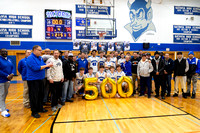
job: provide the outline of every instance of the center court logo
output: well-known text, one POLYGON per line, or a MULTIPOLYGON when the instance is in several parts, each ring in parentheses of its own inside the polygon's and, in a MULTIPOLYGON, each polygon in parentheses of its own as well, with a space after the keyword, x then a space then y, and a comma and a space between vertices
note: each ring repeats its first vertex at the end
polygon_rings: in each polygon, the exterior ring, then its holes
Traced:
POLYGON ((128 30, 132 37, 135 42, 139 39, 141 35, 148 31, 152 31, 156 32, 156 29, 153 23, 152 22, 153 15, 153 11, 151 7, 151 0, 148 0, 148 2, 144 0, 134 0, 132 4, 128 0, 127 4, 130 11, 129 10, 130 23, 127 24, 123 27, 127 30, 128 30))

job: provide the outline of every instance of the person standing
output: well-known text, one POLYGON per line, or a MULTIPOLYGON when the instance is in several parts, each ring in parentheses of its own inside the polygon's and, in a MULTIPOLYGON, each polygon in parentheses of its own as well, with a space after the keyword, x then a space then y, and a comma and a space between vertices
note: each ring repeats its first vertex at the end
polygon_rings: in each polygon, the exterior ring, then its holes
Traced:
POLYGON ((64 80, 62 64, 62 62, 59 58, 59 54, 60 54, 58 50, 54 50, 53 53, 53 57, 47 60, 47 63, 53 63, 53 66, 47 70, 47 79, 48 79, 50 84, 49 85, 50 90, 51 94, 51 108, 54 113, 57 109, 57 108, 61 108, 62 107, 59 103, 58 105, 58 98, 59 100, 62 94, 62 83, 64 80))
POLYGON ((157 50, 154 54, 155 57, 153 58, 151 62, 152 62, 152 65, 154 69, 153 70, 153 74, 155 85, 155 90, 156 94, 155 97, 158 98, 159 96, 159 91, 161 86, 161 98, 164 99, 165 99, 165 93, 164 78, 164 69, 165 65, 164 62, 160 56, 160 54, 157 50))
POLYGON ((101 51, 99 53, 100 56, 98 62, 98 71, 100 66, 105 66, 106 59, 107 58, 103 57, 104 53, 105 52, 101 51))
POLYGON ((143 53, 142 58, 139 62, 137 68, 137 75, 139 80, 140 78, 140 86, 141 84, 140 95, 138 96, 143 96, 144 94, 145 89, 145 85, 147 86, 148 90, 148 98, 151 98, 151 90, 150 81, 151 83, 150 79, 151 81, 150 77, 150 73, 153 71, 153 67, 152 65, 149 61, 149 60, 146 59, 146 54, 144 54, 143 53))
POLYGON ((8 53, 6 49, 0 49, 0 111, 2 116, 5 117, 10 117, 9 111, 10 110, 6 109, 6 106, 5 101, 8 93, 8 89, 10 85, 10 81, 11 81, 14 75, 14 68, 13 64, 9 58, 7 57, 8 53))
POLYGON ((23 92, 23 104, 25 108, 30 108, 29 93, 29 91, 27 81, 27 69, 26 62, 29 55, 30 57, 31 51, 32 50, 26 50, 25 53, 25 58, 21 59, 18 64, 18 70, 22 77, 24 89, 23 92))
POLYGON ((122 69, 126 75, 127 76, 131 79, 132 79, 132 65, 130 61, 130 56, 126 56, 125 58, 125 62, 123 62, 121 66, 122 66, 122 69))
POLYGON ((118 59, 118 65, 122 65, 123 62, 125 62, 125 57, 124 53, 121 53, 120 56, 121 58, 118 59))
POLYGON ((170 57, 169 59, 169 55, 167 52, 165 55, 164 61, 165 65, 164 72, 165 85, 167 92, 167 97, 170 97, 171 91, 171 83, 172 75, 174 68, 174 62, 170 57))
POLYGON ((197 85, 198 75, 198 71, 200 70, 198 70, 200 66, 200 63, 198 62, 198 58, 194 57, 194 52, 192 51, 190 51, 188 55, 189 56, 187 60, 189 64, 189 69, 187 73, 187 96, 191 96, 190 92, 191 88, 191 81, 193 84, 193 86, 192 97, 190 98, 194 99, 196 96, 197 85))
POLYGON ((133 54, 133 58, 129 61, 131 61, 132 74, 133 86, 134 94, 136 90, 136 85, 135 84, 137 78, 138 87, 137 89, 139 93, 140 91, 140 79, 138 79, 137 72, 137 67, 140 60, 139 59, 137 56, 137 52, 134 52, 133 54))
POLYGON ((78 67, 77 71, 78 70, 79 73, 80 69, 81 68, 83 68, 81 67, 85 68, 85 73, 89 72, 88 71, 88 61, 85 57, 85 53, 82 52, 81 55, 81 57, 77 59, 78 67))
POLYGON ((182 92, 183 90, 182 94, 183 98, 187 98, 186 91, 186 73, 189 69, 189 65, 187 60, 183 58, 182 53, 183 52, 177 52, 177 57, 178 57, 174 62, 174 70, 175 84, 174 93, 173 97, 177 97, 178 95, 178 91, 179 93, 178 89, 179 81, 181 84, 181 88, 183 89, 182 92))
POLYGON ((96 50, 92 50, 91 54, 93 55, 89 57, 88 60, 88 68, 90 67, 94 68, 93 69, 94 76, 97 72, 98 70, 98 61, 99 59, 96 55, 97 50, 96 52, 96 50))
POLYGON ((27 80, 29 91, 30 104, 32 113, 31 115, 36 118, 42 117, 37 113, 42 112, 46 112, 49 110, 45 110, 43 107, 44 89, 44 85, 43 81, 45 77, 45 69, 49 69, 48 68, 53 66, 52 62, 46 65, 43 60, 41 56, 42 52, 42 48, 38 45, 34 45, 36 46, 33 46, 32 51, 33 53, 28 57, 26 62, 27 66, 27 80))
POLYGON ((65 105, 65 101, 69 102, 73 102, 73 100, 71 100, 73 93, 73 87, 74 89, 73 84, 74 83, 76 76, 76 64, 73 60, 73 53, 69 53, 68 58, 68 60, 65 60, 63 63, 63 67, 64 79, 64 83, 62 93, 61 105, 65 105), (68 89, 69 87, 69 91, 68 89))
MULTIPOLYGON (((43 83, 44 81, 44 94, 43 105, 47 104, 45 103, 48 102, 49 94, 49 81, 47 79, 47 70, 45 70, 45 77, 43 83)), ((46 54, 42 55, 42 57, 45 63, 46 63, 47 60, 52 57, 51 52, 52 51, 48 48, 47 47, 44 51, 45 53, 46 54)))

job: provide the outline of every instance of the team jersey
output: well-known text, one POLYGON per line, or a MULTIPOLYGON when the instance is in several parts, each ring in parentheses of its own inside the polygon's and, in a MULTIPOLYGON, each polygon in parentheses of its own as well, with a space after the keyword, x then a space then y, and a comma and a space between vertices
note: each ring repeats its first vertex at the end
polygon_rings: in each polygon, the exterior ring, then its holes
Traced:
POLYGON ((117 79, 117 81, 120 77, 125 76, 126 76, 124 72, 123 71, 119 72, 117 72, 119 71, 115 72, 115 76, 117 79))
POLYGON ((115 80, 116 79, 115 72, 111 73, 112 72, 108 72, 107 75, 107 77, 112 79, 115 80))
POLYGON ((116 57, 112 57, 114 58, 111 58, 111 62, 115 65, 112 66, 116 67, 117 58, 116 57))
POLYGON ((88 58, 88 62, 90 62, 90 67, 92 67, 93 68, 93 72, 97 72, 98 68, 98 62, 99 58, 97 56, 95 57, 92 56, 88 58))
POLYGON ((77 73, 76 74, 76 82, 78 86, 79 86, 83 85, 83 81, 85 77, 86 78, 85 74, 81 76, 79 72, 77 73))
POLYGON ((99 62, 99 66, 102 66, 103 65, 104 67, 106 59, 105 57, 100 58, 100 56, 98 62, 99 62))
POLYGON ((106 72, 100 73, 101 72, 97 72, 98 77, 98 81, 103 81, 104 80, 106 76, 106 72))
POLYGON ((85 76, 87 77, 85 78, 94 78, 95 76, 92 72, 91 76, 88 72, 85 76))
POLYGON ((123 62, 125 62, 125 57, 124 59, 121 58, 118 60, 118 64, 121 65, 122 65, 123 62))

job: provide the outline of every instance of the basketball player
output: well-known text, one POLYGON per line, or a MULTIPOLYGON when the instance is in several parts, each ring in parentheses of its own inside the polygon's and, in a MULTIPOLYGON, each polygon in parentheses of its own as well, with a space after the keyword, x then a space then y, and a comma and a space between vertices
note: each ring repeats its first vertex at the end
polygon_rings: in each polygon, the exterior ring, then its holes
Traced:
POLYGON ((96 55, 97 50, 96 52, 96 50, 92 50, 92 57, 91 55, 88 59, 88 67, 92 67, 93 69, 93 73, 96 74, 98 70, 98 61, 99 59, 96 55))
POLYGON ((100 68, 98 72, 96 74, 96 78, 98 79, 98 83, 97 87, 99 92, 99 96, 101 96, 101 92, 100 85, 105 78, 107 78, 107 74, 108 73, 104 72, 104 66, 100 66, 100 68))
POLYGON ((110 66, 114 66, 116 65, 112 62, 111 61, 111 56, 109 55, 107 55, 107 61, 105 63, 106 72, 107 72, 111 71, 109 70, 110 66))
POLYGON ((106 61, 106 59, 107 58, 103 57, 104 53, 103 51, 100 51, 99 55, 100 55, 98 62, 98 71, 100 66, 104 66, 106 61))

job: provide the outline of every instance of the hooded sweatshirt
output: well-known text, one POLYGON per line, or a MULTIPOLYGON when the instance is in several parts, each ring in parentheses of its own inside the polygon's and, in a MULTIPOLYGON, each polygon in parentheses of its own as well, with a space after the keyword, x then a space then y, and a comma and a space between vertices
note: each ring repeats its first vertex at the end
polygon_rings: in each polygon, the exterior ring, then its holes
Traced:
POLYGON ((150 64, 149 60, 146 59, 145 61, 140 60, 139 64, 138 62, 137 73, 138 76, 146 77, 150 77, 150 73, 153 71, 153 67, 151 63, 150 64))

